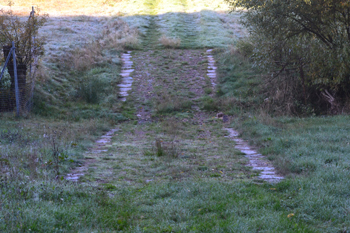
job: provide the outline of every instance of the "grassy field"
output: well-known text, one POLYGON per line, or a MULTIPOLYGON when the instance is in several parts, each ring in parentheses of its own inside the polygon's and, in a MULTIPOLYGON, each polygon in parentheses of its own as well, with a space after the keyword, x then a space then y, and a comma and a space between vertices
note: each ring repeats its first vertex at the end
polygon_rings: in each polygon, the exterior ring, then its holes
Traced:
POLYGON ((12 113, 1 113, 0 136, 0 232, 346 232, 350 232, 349 203, 349 167, 350 120, 347 115, 331 116, 316 116, 300 118, 268 114, 269 104, 261 82, 261 73, 255 69, 236 47, 237 42, 247 33, 239 24, 239 12, 228 14, 228 6, 221 0, 166 0, 120 1, 115 0, 87 1, 14 1, 13 9, 23 17, 32 5, 39 5, 42 11, 52 15, 40 33, 47 37, 46 52, 41 64, 33 111, 17 119, 12 113), (260 174, 246 165, 248 161, 244 154, 234 148, 234 142, 227 138, 223 127, 233 127, 271 162, 286 179, 274 185, 255 178, 260 174), (130 49, 135 71, 131 74, 134 79, 133 88, 126 102, 119 101, 117 85, 120 81, 121 53, 130 49), (214 89, 206 74, 208 63, 205 51, 209 48, 214 48, 218 76, 217 85, 214 89), (105 152, 92 153, 95 141, 112 128, 116 130, 105 152), (79 166, 87 166, 87 171, 77 183, 64 180, 63 176, 79 166), (229 119, 224 122, 215 116, 222 111, 229 119))

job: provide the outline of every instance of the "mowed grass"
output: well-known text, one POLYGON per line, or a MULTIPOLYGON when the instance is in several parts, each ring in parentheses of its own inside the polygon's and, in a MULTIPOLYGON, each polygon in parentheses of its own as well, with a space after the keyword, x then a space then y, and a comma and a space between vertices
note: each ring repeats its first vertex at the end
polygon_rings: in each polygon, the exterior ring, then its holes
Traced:
MULTIPOLYGON (((332 116, 303 118, 279 117, 273 118, 267 121, 265 116, 257 116, 244 117, 237 121, 233 126, 241 131, 243 137, 249 139, 252 143, 261 147, 260 151, 272 161, 279 172, 285 175, 288 181, 281 182, 287 184, 297 190, 298 185, 300 190, 300 196, 294 200, 292 206, 294 208, 295 217, 309 225, 313 225, 318 226, 318 230, 322 232, 329 232, 348 231, 350 226, 350 219, 348 213, 349 179, 349 164, 350 160, 348 147, 350 126, 349 121, 349 116, 332 116)), ((289 188, 289 193, 293 190, 289 188)))
POLYGON ((196 181, 198 182, 174 182, 162 184, 152 184, 136 189, 125 187, 114 192, 112 197, 105 191, 87 187, 65 183, 28 183, 24 186, 19 184, 2 185, 3 198, 0 225, 1 232, 21 232, 25 231, 44 232, 87 232, 96 231, 111 232, 115 231, 126 232, 251 232, 259 231, 266 232, 276 231, 281 232, 334 232, 335 222, 324 222, 317 218, 310 219, 296 211, 296 207, 304 203, 302 198, 305 190, 299 190, 300 186, 281 183, 275 186, 244 183, 235 183, 227 184, 215 181, 209 182, 196 181), (304 219, 308 220, 307 225, 304 219), (313 227, 313 222, 317 227, 313 227))
POLYGON ((133 74, 135 82, 135 91, 131 92, 131 96, 127 101, 133 101, 138 111, 141 107, 144 113, 151 116, 164 115, 171 115, 184 112, 193 112, 195 106, 200 106, 200 97, 205 96, 204 90, 207 88, 212 88, 208 78, 206 77, 207 61, 205 54, 205 50, 186 50, 168 49, 166 50, 141 51, 134 54, 134 58, 135 70, 133 74), (144 57, 148 58, 146 61, 144 57))
POLYGON ((169 38, 178 39, 181 41, 179 48, 189 48, 226 47, 247 34, 239 24, 240 13, 228 14, 229 8, 225 1, 220 0, 210 1, 186 1, 176 0, 168 1, 144 0, 133 4, 139 4, 136 6, 130 6, 130 3, 121 3, 120 7, 123 17, 121 18, 134 27, 136 26, 141 33, 148 44, 156 43, 159 48, 164 48, 158 41, 159 38, 152 38, 153 41, 149 41, 149 36, 146 31, 153 30, 158 32, 159 36, 163 35, 169 38))

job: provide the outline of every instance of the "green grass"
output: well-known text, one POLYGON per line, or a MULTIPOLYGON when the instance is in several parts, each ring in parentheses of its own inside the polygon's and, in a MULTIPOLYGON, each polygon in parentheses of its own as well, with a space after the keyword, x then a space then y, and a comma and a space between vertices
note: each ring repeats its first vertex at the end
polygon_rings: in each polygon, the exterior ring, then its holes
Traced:
MULTIPOLYGON (((342 208, 337 209, 335 204, 341 205, 340 201, 336 202, 329 198, 317 195, 313 198, 306 198, 317 190, 318 186, 311 187, 305 186, 300 182, 284 181, 276 185, 259 185, 251 183, 236 183, 226 184, 215 181, 210 182, 174 182, 162 184, 151 184, 135 189, 125 187, 113 192, 114 196, 109 198, 105 191, 78 186, 71 186, 67 187, 63 184, 29 184, 21 193, 12 191, 3 201, 4 205, 2 209, 0 226, 3 231, 31 231, 46 232, 89 231, 154 232, 254 232, 334 232, 347 230, 348 219, 346 211, 342 208), (26 198, 26 202, 14 201, 7 203, 8 196, 18 201, 26 198), (16 215, 16 221, 8 217, 16 215), (84 192, 80 192, 83 187, 84 192)), ((6 187, 5 192, 10 191, 12 187, 6 187)))
MULTIPOLYGON (((139 224, 140 228, 145 232, 242 232, 253 232, 257 231, 268 232, 316 232, 315 228, 307 226, 296 217, 288 218, 288 214, 292 213, 293 208, 286 208, 280 207, 293 203, 286 195, 290 190, 281 185, 276 186, 276 191, 269 189, 273 186, 261 186, 254 184, 243 183, 225 184, 214 182, 203 182, 193 183, 186 182, 182 183, 171 183, 158 186, 151 185, 140 191, 139 197, 139 215, 143 216, 139 224)), ((294 192, 293 195, 298 196, 298 193, 294 192)))
POLYGON ((33 181, 24 183, 1 183, 2 197, 0 219, 0 230, 3 232, 78 232, 104 231, 120 231, 129 227, 131 214, 134 208, 129 203, 127 191, 123 191, 124 193, 117 198, 109 198, 106 192, 79 185, 70 184, 65 182, 61 183, 46 181, 48 182, 38 182, 33 181))
POLYGON ((224 52, 224 50, 215 50, 216 57, 219 62, 218 67, 218 83, 216 92, 218 97, 225 99, 230 99, 235 102, 235 106, 228 106, 233 114, 234 113, 244 108, 245 111, 250 110, 261 105, 264 98, 267 98, 263 94, 261 88, 262 83, 261 78, 261 74, 257 70, 253 68, 248 59, 244 58, 240 54, 231 52, 224 52))
POLYGON ((349 151, 348 147, 350 127, 349 123, 349 116, 299 118, 285 117, 278 117, 274 118, 268 123, 265 118, 257 116, 255 117, 244 117, 237 121, 233 126, 241 131, 244 138, 250 140, 252 144, 259 145, 261 153, 265 155, 272 161, 279 172, 285 175, 288 180, 281 183, 280 185, 288 185, 287 189, 293 200, 287 207, 293 209, 291 212, 296 213, 295 218, 310 226, 317 226, 318 231, 325 232, 349 231, 349 218, 344 203, 347 203, 349 184, 348 177, 349 161, 349 151))
POLYGON ((283 173, 293 176, 298 175, 317 176, 325 174, 325 170, 332 172, 339 170, 337 173, 346 172, 350 163, 348 156, 349 151, 346 144, 349 143, 349 138, 348 133, 350 129, 348 124, 349 116, 299 118, 281 117, 273 118, 273 122, 269 123, 263 123, 263 119, 257 115, 257 117, 243 120, 237 126, 242 129, 247 129, 243 134, 246 138, 251 138, 254 143, 262 147, 261 151, 268 156, 283 173))
POLYGON ((54 168, 53 163, 54 159, 52 155, 54 148, 57 148, 61 155, 60 164, 60 174, 66 173, 73 167, 80 163, 84 152, 101 133, 107 130, 111 127, 107 122, 91 120, 82 120, 79 122, 70 122, 57 120, 49 120, 44 118, 16 119, 15 117, 2 115, 3 121, 0 125, 0 130, 1 152, 0 158, 6 160, 10 164, 4 164, 0 167, 2 172, 1 177, 11 177, 17 179, 26 176, 30 178, 49 179, 55 177, 53 172, 54 168), (15 168, 13 171, 9 168, 15 168))

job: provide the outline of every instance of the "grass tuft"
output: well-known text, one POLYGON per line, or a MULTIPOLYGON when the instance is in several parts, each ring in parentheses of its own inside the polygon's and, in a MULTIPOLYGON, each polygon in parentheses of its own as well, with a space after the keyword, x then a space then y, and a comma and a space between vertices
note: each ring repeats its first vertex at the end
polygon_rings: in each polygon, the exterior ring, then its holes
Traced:
POLYGON ((192 103, 192 102, 183 98, 176 96, 171 96, 171 97, 163 93, 162 95, 155 99, 155 109, 157 114, 164 114, 169 113, 167 114, 173 113, 179 111, 183 111, 189 109, 191 109, 192 103))
POLYGON ((177 38, 172 38, 165 36, 167 35, 163 35, 159 38, 159 42, 166 48, 170 48, 174 49, 175 48, 179 48, 181 44, 181 39, 177 38))
POLYGON ((85 101, 90 104, 98 104, 101 100, 102 96, 105 92, 106 86, 107 88, 107 83, 103 82, 103 80, 102 80, 97 77, 93 76, 89 76, 81 81, 80 83, 80 87, 78 89, 76 94, 77 98, 79 98, 85 101))

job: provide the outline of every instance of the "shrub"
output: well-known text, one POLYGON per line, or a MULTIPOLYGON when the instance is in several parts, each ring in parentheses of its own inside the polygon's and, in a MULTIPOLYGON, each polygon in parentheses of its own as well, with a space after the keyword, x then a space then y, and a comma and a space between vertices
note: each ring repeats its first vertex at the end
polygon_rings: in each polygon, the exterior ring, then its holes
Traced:
MULTIPOLYGON (((289 100, 284 105, 290 104, 296 113, 301 112, 305 109, 315 108, 319 113, 327 109, 334 113, 339 113, 341 108, 349 99, 350 82, 348 78, 350 74, 350 51, 349 47, 350 37, 349 29, 350 24, 345 16, 350 9, 350 3, 345 1, 330 0, 310 1, 285 1, 281 0, 273 1, 239 0, 226 0, 234 7, 243 7, 249 9, 244 16, 243 24, 250 30, 254 47, 252 58, 255 66, 267 71, 269 78, 265 81, 270 89, 279 91, 288 94, 283 97, 289 100), (281 89, 282 83, 287 83, 289 91, 281 89)), ((246 46, 241 46, 242 51, 249 51, 246 46)))
POLYGON ((94 42, 87 43, 83 46, 79 48, 76 48, 72 53, 68 54, 67 58, 68 58, 65 62, 68 67, 75 70, 79 71, 83 71, 91 68, 95 65, 105 60, 102 55, 102 48, 101 44, 96 41, 92 41, 94 42))
MULTIPOLYGON (((18 16, 14 15, 12 10, 6 11, 2 9, 0 11, 0 44, 3 46, 11 46, 12 41, 15 43, 17 58, 19 63, 27 65, 32 62, 35 56, 43 55, 44 49, 44 40, 42 37, 38 37, 39 28, 43 26, 47 20, 48 15, 41 15, 37 13, 32 12, 30 16, 26 22, 18 18, 18 16), (35 40, 32 38, 35 37, 35 40)), ((11 6, 11 2, 8 4, 11 6)))
POLYGON ((202 109, 206 111, 218 111, 218 107, 219 107, 217 102, 212 98, 208 96, 202 98, 202 109))
POLYGON ((80 85, 77 91, 77 97, 91 104, 98 104, 100 101, 105 89, 107 85, 106 83, 96 77, 92 76, 88 76, 80 82, 80 85))
POLYGON ((243 57, 248 58, 252 56, 254 51, 254 44, 250 41, 246 39, 240 39, 237 43, 237 47, 238 51, 243 57))

